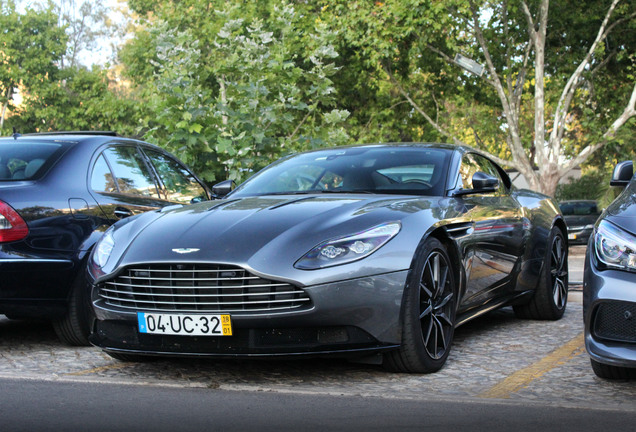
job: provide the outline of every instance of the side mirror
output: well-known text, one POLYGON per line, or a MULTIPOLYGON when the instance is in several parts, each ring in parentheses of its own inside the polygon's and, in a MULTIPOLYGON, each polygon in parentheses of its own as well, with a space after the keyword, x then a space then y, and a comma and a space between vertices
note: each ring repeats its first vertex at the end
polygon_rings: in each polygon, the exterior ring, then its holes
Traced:
POLYGON ((233 190, 235 189, 236 185, 234 180, 226 180, 217 184, 212 187, 212 191, 215 198, 222 198, 229 194, 233 190))
POLYGON ((615 167, 610 182, 610 186, 627 186, 632 178, 634 173, 633 168, 633 162, 630 160, 618 163, 615 167))
POLYGON ((499 185, 499 181, 497 178, 483 172, 477 172, 473 175, 472 180, 473 188, 478 191, 483 192, 495 192, 499 185))
POLYGON ((472 180, 473 189, 461 189, 454 192, 452 196, 458 196, 475 194, 491 192, 495 192, 499 186, 499 179, 483 172, 478 171, 473 175, 472 180))

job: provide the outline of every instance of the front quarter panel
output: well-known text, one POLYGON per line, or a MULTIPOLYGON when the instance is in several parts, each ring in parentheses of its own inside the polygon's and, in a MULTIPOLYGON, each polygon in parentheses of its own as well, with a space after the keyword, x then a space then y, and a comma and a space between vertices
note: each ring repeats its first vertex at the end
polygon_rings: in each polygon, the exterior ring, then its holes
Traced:
POLYGON ((513 194, 524 210, 529 226, 528 237, 521 271, 517 280, 517 291, 534 290, 538 285, 549 237, 552 227, 557 226, 567 240, 567 228, 556 201, 549 196, 529 190, 515 190, 513 194))

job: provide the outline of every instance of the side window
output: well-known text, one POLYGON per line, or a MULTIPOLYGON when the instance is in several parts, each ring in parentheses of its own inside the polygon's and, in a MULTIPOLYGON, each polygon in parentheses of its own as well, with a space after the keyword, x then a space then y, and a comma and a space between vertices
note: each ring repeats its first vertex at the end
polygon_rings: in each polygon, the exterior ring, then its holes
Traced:
POLYGON ((91 176, 91 189, 95 191, 104 192, 118 192, 117 187, 112 174, 103 154, 101 154, 98 158, 93 168, 91 176))
POLYGON ((116 184, 120 193, 146 197, 159 198, 154 178, 149 171, 143 160, 135 147, 127 146, 115 146, 105 150, 103 154, 109 162, 116 180, 116 184))
POLYGON ((162 153, 144 149, 144 151, 151 161, 161 180, 166 189, 167 196, 167 200, 179 203, 191 203, 194 199, 201 200, 208 200, 206 191, 197 181, 189 171, 175 160, 162 153))
POLYGON ((473 175, 477 172, 480 171, 480 167, 474 159, 474 154, 469 153, 463 156, 460 168, 460 183, 463 189, 473 189, 472 180, 473 175))
POLYGON ((472 178, 476 172, 480 171, 490 175, 498 179, 499 183, 498 193, 505 193, 505 185, 501 176, 498 170, 492 162, 481 155, 469 153, 469 154, 464 155, 460 169, 461 183, 464 189, 473 189, 472 178))

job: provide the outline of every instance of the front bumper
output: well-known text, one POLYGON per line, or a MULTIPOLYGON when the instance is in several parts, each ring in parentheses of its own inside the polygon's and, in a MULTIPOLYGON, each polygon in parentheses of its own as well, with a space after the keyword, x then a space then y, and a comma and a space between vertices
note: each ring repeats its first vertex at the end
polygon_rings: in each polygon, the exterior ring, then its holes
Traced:
POLYGON ((401 343, 401 331, 400 318, 402 299, 408 270, 302 288, 311 297, 311 307, 295 311, 243 314, 231 313, 233 336, 220 337, 200 336, 172 336, 145 334, 138 332, 136 311, 123 311, 104 304, 96 295, 94 286, 93 302, 96 317, 90 338, 90 342, 106 351, 135 354, 180 356, 233 357, 352 354, 396 348, 401 343))
POLYGON ((585 344, 590 357, 597 362, 619 367, 636 368, 636 274, 623 271, 609 270, 599 270, 595 261, 593 246, 589 244, 585 262, 583 297, 585 332, 585 344))
POLYGON ((574 229, 568 228, 568 244, 586 244, 593 232, 593 228, 584 228, 574 229))

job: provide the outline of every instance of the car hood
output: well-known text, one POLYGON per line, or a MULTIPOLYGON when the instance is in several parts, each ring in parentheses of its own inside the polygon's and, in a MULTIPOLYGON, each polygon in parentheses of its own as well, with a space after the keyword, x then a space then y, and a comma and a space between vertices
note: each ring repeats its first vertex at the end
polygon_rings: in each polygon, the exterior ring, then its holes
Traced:
MULTIPOLYGON (((113 256, 117 261, 117 267, 140 262, 207 262, 235 264, 253 269, 264 274, 283 274, 293 268, 293 264, 313 247, 327 240, 357 233, 386 222, 403 220, 413 213, 433 212, 439 199, 403 197, 363 196, 359 195, 341 196, 308 195, 291 197, 285 196, 253 197, 215 201, 189 206, 166 212, 154 212, 153 216, 144 215, 116 230, 113 256)), ((109 263, 104 269, 107 273, 115 270, 114 263, 109 263)), ((409 241, 415 241, 415 246, 409 245, 411 255, 420 238, 409 241)), ((438 218, 430 216, 431 224, 438 218)))
POLYGON ((607 209, 605 217, 608 220, 634 234, 636 234, 636 180, 632 180, 628 186, 610 205, 607 209))

